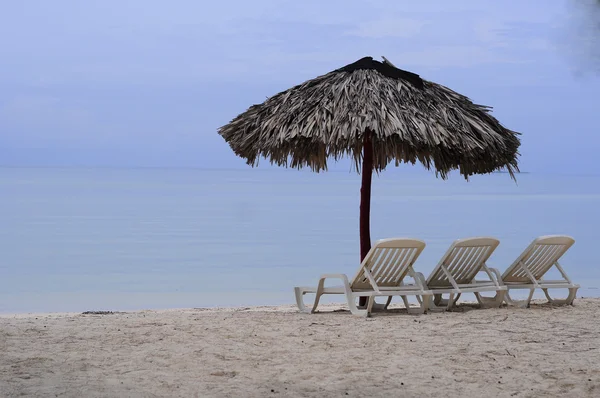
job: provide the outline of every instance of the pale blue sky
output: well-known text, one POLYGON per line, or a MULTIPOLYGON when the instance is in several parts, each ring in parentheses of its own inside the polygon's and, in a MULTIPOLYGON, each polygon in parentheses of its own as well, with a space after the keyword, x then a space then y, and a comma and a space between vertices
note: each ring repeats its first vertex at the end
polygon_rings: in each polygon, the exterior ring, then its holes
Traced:
POLYGON ((522 132, 522 170, 582 173, 600 173, 600 167, 594 158, 600 149, 597 118, 599 77, 579 73, 569 51, 573 49, 572 0, 435 1, 333 0, 268 0, 207 2, 195 0, 162 1, 152 0, 32 0, 0 2, 0 165, 85 166, 247 167, 243 161, 235 157, 215 130, 251 105, 291 86, 367 56, 385 56, 397 66, 420 74, 423 78, 444 84, 480 103, 493 106, 495 116, 508 128, 522 132))

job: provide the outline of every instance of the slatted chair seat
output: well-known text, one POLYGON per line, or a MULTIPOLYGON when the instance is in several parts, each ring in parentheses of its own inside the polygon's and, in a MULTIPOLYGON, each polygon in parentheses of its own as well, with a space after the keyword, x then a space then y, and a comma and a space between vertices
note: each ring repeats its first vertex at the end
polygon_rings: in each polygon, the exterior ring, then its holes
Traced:
POLYGON ((426 288, 424 276, 420 273, 414 271, 413 265, 425 247, 425 242, 420 240, 404 238, 394 238, 377 241, 360 265, 359 270, 351 282, 345 274, 327 274, 321 275, 317 287, 294 287, 298 309, 303 312, 312 313, 316 311, 321 296, 325 294, 345 294, 351 314, 369 316, 373 309, 375 296, 389 297, 382 309, 387 309, 393 296, 401 296, 409 313, 423 313, 427 311, 432 296, 430 291, 426 288), (312 308, 305 307, 303 295, 313 292, 316 296, 312 308), (329 287, 324 287, 326 279, 336 279, 341 280, 343 286, 329 287), (416 295, 420 306, 417 308, 411 308, 407 299, 407 295, 416 295), (356 304, 356 300, 361 297, 369 297, 366 307, 360 307, 356 304), (408 275, 415 280, 415 284, 407 284, 403 281, 408 275))
POLYGON ((536 238, 507 269, 502 275, 498 275, 501 284, 505 285, 508 289, 505 300, 509 304, 528 308, 536 288, 541 288, 550 303, 571 305, 580 286, 572 282, 558 261, 575 242, 572 237, 563 235, 550 235, 536 238), (547 289, 567 288, 569 293, 566 299, 558 300, 551 297, 547 289), (527 299, 519 301, 511 298, 509 290, 526 289, 530 291, 527 299), (543 280, 544 276, 553 266, 557 268, 563 278, 562 280, 543 280))
POLYGON ((427 286, 434 294, 432 309, 441 310, 448 310, 452 308, 463 293, 474 293, 478 301, 482 307, 498 307, 502 304, 507 287, 500 285, 494 275, 495 270, 488 267, 486 262, 500 243, 497 239, 489 237, 476 237, 457 240, 450 247, 441 259, 426 281, 427 286), (476 276, 482 271, 488 275, 489 280, 475 280, 476 276), (481 296, 481 292, 496 292, 495 296, 490 298, 481 296), (449 294, 448 300, 443 298, 443 294, 449 294))

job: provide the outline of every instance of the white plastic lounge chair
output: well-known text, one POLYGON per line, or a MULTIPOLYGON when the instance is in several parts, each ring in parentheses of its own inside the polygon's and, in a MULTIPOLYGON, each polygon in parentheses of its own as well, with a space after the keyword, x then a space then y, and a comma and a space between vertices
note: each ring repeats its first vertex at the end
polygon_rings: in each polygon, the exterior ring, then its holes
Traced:
POLYGON ((502 303, 507 289, 498 282, 493 272, 499 275, 497 271, 487 267, 486 262, 499 244, 498 239, 486 237, 478 237, 457 240, 451 245, 427 280, 427 288, 433 292, 434 298, 431 310, 451 309, 457 301, 462 293, 474 293, 481 307, 499 307, 502 303), (490 280, 474 280, 478 273, 484 271, 488 276, 490 280), (495 291, 496 295, 490 298, 481 296, 480 292, 495 291), (444 301, 442 294, 449 294, 449 298, 444 301))
POLYGON ((324 294, 345 294, 351 314, 367 316, 371 314, 376 296, 388 296, 388 301, 383 307, 386 310, 393 296, 401 296, 409 313, 425 313, 431 300, 431 293, 426 289, 424 276, 420 273, 414 271, 412 266, 426 245, 425 242, 416 239, 394 238, 377 241, 363 261, 354 279, 350 282, 345 274, 325 274, 321 276, 317 287, 294 287, 298 309, 303 312, 312 313, 316 311, 320 298, 324 294), (306 308, 302 297, 307 293, 315 293, 316 297, 311 309, 306 308), (340 287, 325 287, 325 281, 331 278, 340 279, 344 284, 340 287), (410 308, 406 295, 416 295, 420 305, 420 308, 410 308), (355 300, 360 297, 368 297, 367 307, 358 307, 355 300), (414 278, 415 284, 404 284, 403 279, 408 275, 414 278))
POLYGON ((539 237, 532 242, 503 274, 498 276, 501 284, 505 285, 508 290, 505 299, 508 304, 528 308, 534 292, 536 288, 542 288, 549 302, 553 304, 564 304, 571 305, 580 286, 573 283, 561 266, 558 261, 570 247, 574 244, 575 240, 568 236, 555 235, 539 237), (550 297, 547 289, 564 288, 569 290, 568 298, 561 300, 557 300, 550 297), (513 289, 529 289, 530 293, 526 300, 518 301, 512 299, 508 293, 513 289), (543 280, 543 276, 550 270, 555 265, 563 277, 563 280, 543 280))

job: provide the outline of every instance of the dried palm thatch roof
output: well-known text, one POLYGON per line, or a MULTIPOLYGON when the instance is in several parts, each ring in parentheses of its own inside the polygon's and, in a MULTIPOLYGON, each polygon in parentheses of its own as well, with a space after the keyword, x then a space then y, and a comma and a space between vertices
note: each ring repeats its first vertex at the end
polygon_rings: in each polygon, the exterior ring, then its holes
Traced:
POLYGON ((256 165, 261 155, 276 164, 300 168, 306 166, 318 171, 326 169, 328 157, 339 158, 347 154, 353 158, 359 172, 364 134, 371 134, 375 170, 380 171, 392 162, 420 162, 428 169, 432 168, 444 178, 450 170, 458 169, 464 177, 504 169, 514 177, 513 172, 518 171, 517 158, 519 144, 518 133, 505 128, 489 113, 490 107, 475 104, 468 98, 444 86, 421 79, 418 75, 398 69, 386 60, 382 63, 367 57, 354 63, 308 81, 268 98, 264 103, 252 106, 219 130, 219 134, 226 140, 237 155, 247 159, 247 164, 256 165))

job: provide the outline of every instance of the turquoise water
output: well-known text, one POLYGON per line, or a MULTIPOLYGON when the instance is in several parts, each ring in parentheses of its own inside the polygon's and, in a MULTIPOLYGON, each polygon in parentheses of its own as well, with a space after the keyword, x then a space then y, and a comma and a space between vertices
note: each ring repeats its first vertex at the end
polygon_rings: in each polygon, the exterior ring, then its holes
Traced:
MULTIPOLYGON (((284 304, 293 302, 292 286, 314 284, 321 272, 355 274, 359 257, 358 216, 360 177, 348 172, 313 173, 293 170, 269 170, 253 169, 232 171, 165 169, 30 169, 0 168, 0 312, 70 311, 284 304)), ((569 234, 577 241, 561 262, 573 280, 582 285, 578 296, 600 296, 600 270, 597 253, 600 221, 600 176, 519 175, 517 185, 505 174, 478 176, 468 183, 456 176, 445 182, 428 173, 409 173, 395 169, 374 178, 372 206, 372 239, 400 236, 421 238, 428 243, 415 268, 427 275, 454 239, 472 236, 496 236, 502 242, 488 263, 503 271, 534 237, 547 234, 569 234)))

